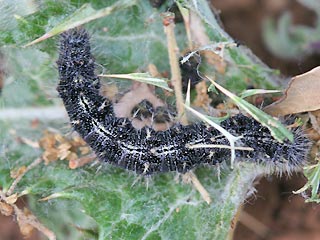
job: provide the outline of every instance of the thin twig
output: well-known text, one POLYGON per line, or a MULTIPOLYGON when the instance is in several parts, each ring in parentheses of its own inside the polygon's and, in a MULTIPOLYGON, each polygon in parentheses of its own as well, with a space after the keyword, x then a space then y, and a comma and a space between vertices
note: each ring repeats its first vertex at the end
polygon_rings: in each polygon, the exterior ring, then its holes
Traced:
POLYGON ((56 237, 54 233, 46 227, 40 223, 36 217, 32 214, 31 213, 27 215, 20 209, 14 204, 10 205, 13 207, 20 227, 26 224, 30 225, 35 228, 46 236, 47 236, 49 240, 56 240, 56 237))
POLYGON ((97 156, 93 153, 88 155, 87 155, 80 158, 78 158, 74 160, 70 160, 69 163, 69 168, 71 169, 75 169, 79 167, 81 167, 87 164, 88 163, 92 162, 93 160, 97 158, 97 156))
POLYGON ((192 50, 193 48, 193 44, 191 32, 190 19, 190 10, 182 6, 182 4, 177 1, 176 3, 178 7, 180 12, 182 15, 184 21, 186 33, 188 40, 188 46, 189 50, 192 50))
POLYGON ((15 189, 15 188, 25 174, 40 163, 42 162, 42 158, 38 158, 30 164, 13 182, 7 192, 4 192, 0 190, 0 200, 12 207, 14 211, 15 216, 17 217, 17 221, 19 225, 21 231, 23 231, 23 228, 29 225, 35 228, 41 232, 49 238, 49 240, 56 240, 56 237, 54 233, 39 222, 37 218, 32 214, 30 213, 26 213, 16 206, 17 194, 12 194, 15 189))
POLYGON ((164 29, 165 32, 167 36, 168 51, 169 59, 171 70, 171 81, 174 88, 175 93, 177 110, 179 118, 181 123, 186 125, 188 122, 185 114, 184 101, 182 90, 181 74, 179 64, 178 58, 177 56, 178 48, 175 37, 174 30, 175 26, 174 21, 174 17, 172 14, 168 13, 163 17, 164 29))
POLYGON ((207 190, 206 190, 198 179, 196 175, 191 171, 185 173, 183 177, 183 178, 191 181, 193 185, 201 195, 204 200, 209 204, 212 202, 210 195, 207 190))
MULTIPOLYGON (((168 51, 169 59, 171 70, 171 81, 175 91, 176 103, 178 115, 182 124, 187 125, 188 123, 187 117, 185 113, 184 101, 182 91, 182 82, 180 69, 178 60, 177 56, 178 48, 175 37, 174 30, 175 25, 174 22, 174 15, 170 14, 171 13, 166 13, 163 18, 164 30, 167 36, 168 51)), ((205 201, 209 204, 212 202, 210 195, 207 191, 202 185, 194 173, 189 172, 185 174, 185 177, 189 178, 193 184, 193 185, 201 195, 205 201)))
POLYGON ((56 237, 54 233, 39 222, 38 220, 33 214, 29 213, 27 214, 19 208, 18 208, 16 204, 15 205, 16 199, 13 202, 10 195, 5 194, 4 192, 0 190, 0 200, 12 207, 13 210, 16 217, 17 217, 17 221, 19 225, 20 229, 27 225, 29 225, 35 228, 49 238, 49 240, 56 240, 56 237))
POLYGON ((38 158, 29 165, 25 170, 26 171, 24 171, 16 178, 15 179, 6 193, 7 197, 8 196, 12 195, 14 190, 15 190, 15 188, 25 174, 33 168, 43 161, 44 160, 40 157, 38 158))

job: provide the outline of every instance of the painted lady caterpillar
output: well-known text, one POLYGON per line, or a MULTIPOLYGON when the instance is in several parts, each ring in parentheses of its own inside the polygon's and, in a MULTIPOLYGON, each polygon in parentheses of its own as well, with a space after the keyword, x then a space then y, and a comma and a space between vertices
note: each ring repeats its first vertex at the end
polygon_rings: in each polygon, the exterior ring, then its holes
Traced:
MULTIPOLYGON (((184 126, 176 124, 165 131, 156 131, 149 127, 145 127, 141 129, 135 129, 127 118, 117 118, 114 113, 112 102, 99 94, 100 81, 93 71, 95 62, 91 53, 88 33, 84 30, 78 30, 74 29, 62 34, 60 45, 60 55, 57 62, 60 76, 60 81, 57 89, 68 113, 72 126, 83 138, 93 150, 101 161, 110 163, 117 166, 143 174, 149 175, 154 173, 172 171, 184 173, 202 164, 214 165, 230 159, 230 150, 223 148, 190 148, 194 144, 206 144, 229 145, 227 138, 214 128, 201 123, 184 126)), ((237 143, 237 147, 251 147, 254 151, 242 150, 236 150, 236 160, 241 161, 249 161, 266 165, 278 172, 290 171, 300 167, 304 164, 309 150, 310 142, 299 128, 293 129, 294 139, 293 143, 287 140, 282 143, 277 142, 271 135, 268 129, 253 119, 242 115, 237 115, 222 122, 221 126, 234 135, 243 137, 237 143)), ((147 110, 144 114, 150 114, 147 110)))

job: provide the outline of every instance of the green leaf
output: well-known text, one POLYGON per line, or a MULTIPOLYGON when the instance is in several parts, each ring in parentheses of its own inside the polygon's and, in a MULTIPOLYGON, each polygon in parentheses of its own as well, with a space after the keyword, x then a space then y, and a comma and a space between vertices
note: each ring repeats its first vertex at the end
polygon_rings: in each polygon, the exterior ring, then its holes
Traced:
MULTIPOLYGON (((286 59, 302 59, 300 58, 311 54, 318 49, 313 49, 313 44, 319 41, 320 27, 311 27, 303 25, 297 25, 293 23, 292 16, 288 11, 282 14, 277 23, 272 19, 266 19, 263 24, 263 38, 269 50, 275 55, 281 58, 286 59)), ((317 1, 301 0, 301 2, 310 7, 313 5, 319 5, 317 1)), ((318 8, 312 8, 316 11, 319 20, 319 14, 320 12, 318 8)))
POLYGON ((215 92, 213 93, 218 94, 219 93, 213 84, 211 84, 208 88, 208 92, 215 92))
POLYGON ((241 108, 251 115, 252 117, 261 123, 261 124, 269 129, 273 137, 275 137, 279 142, 283 142, 283 140, 287 138, 288 139, 292 142, 293 140, 293 134, 282 124, 269 115, 265 113, 261 110, 237 96, 232 93, 215 82, 211 81, 212 84, 231 99, 232 100, 241 108))
POLYGON ((248 89, 250 90, 246 90, 241 93, 239 97, 241 98, 245 98, 251 96, 259 94, 263 94, 276 93, 283 92, 280 90, 272 90, 256 89, 248 89))
POLYGON ((200 239, 219 239, 224 238, 229 228, 229 220, 232 216, 235 208, 245 197, 245 192, 237 188, 238 184, 250 185, 254 177, 247 171, 237 171, 236 173, 223 178, 219 182, 212 168, 207 170, 199 169, 197 173, 207 189, 214 198, 214 202, 208 206, 191 186, 178 183, 174 181, 174 174, 164 174, 150 178, 148 187, 145 179, 132 186, 136 177, 129 173, 109 166, 104 166, 96 174, 96 169, 85 168, 80 170, 66 170, 66 164, 47 167, 40 170, 45 175, 28 183, 33 192, 41 186, 52 191, 57 198, 51 198, 49 203, 41 202, 41 205, 49 207, 54 202, 58 202, 63 198, 81 202, 85 213, 92 217, 100 227, 100 239, 120 238, 125 239, 149 239, 155 236, 159 239, 200 239), (48 179, 56 179, 53 186, 45 185, 48 179), (58 185, 62 192, 56 193, 58 185))
POLYGON ((206 116, 207 118, 216 123, 219 124, 230 117, 230 114, 226 114, 226 115, 222 117, 218 117, 206 116))
MULTIPOLYGON (((18 1, 16 0, 13 1, 5 0, 0 8, 1 15, 6 20, 2 22, 4 31, 0 31, 0 46, 9 46, 14 47, 23 45, 40 35, 45 33, 47 27, 50 28, 56 23, 62 21, 68 13, 72 12, 76 9, 65 1, 44 0, 40 2, 36 2, 29 0, 18 1)), ((41 44, 41 47, 47 48, 49 44, 51 48, 55 46, 52 41, 41 44)))
POLYGON ((319 193, 320 179, 320 163, 317 163, 317 164, 309 166, 306 166, 304 169, 304 174, 308 180, 306 184, 300 189, 296 191, 293 191, 294 194, 300 194, 304 193, 309 189, 311 188, 311 196, 306 199, 306 202, 313 202, 320 203, 319 193))
POLYGON ((168 79, 152 77, 149 73, 131 73, 129 74, 112 74, 100 75, 100 77, 105 77, 123 79, 129 79, 156 86, 172 92, 173 90, 170 88, 169 87, 167 83, 169 81, 168 79))
MULTIPOLYGON (((74 170, 68 169, 67 163, 60 161, 49 165, 39 165, 26 174, 18 186, 17 192, 23 192, 32 197, 32 209, 48 227, 56 232, 61 236, 61 227, 67 228, 76 234, 77 230, 73 227, 76 222, 79 228, 88 228, 87 221, 84 214, 92 217, 99 227, 99 239, 119 238, 126 239, 149 239, 155 237, 159 239, 190 239, 224 239, 229 229, 229 223, 235 210, 242 202, 246 196, 247 189, 236 187, 240 185, 251 187, 252 181, 259 172, 253 171, 250 167, 242 170, 235 169, 232 175, 226 167, 223 171, 220 180, 215 167, 198 168, 196 173, 204 186, 213 198, 213 203, 209 205, 202 200, 199 194, 192 187, 181 182, 176 182, 174 173, 160 174, 137 181, 137 176, 127 171, 119 169, 110 165, 101 163, 93 167, 89 166, 74 170), (54 217, 54 212, 60 212, 59 218, 54 217), (38 200, 51 196, 41 201, 38 200)), ((31 147, 14 141, 14 136, 10 136, 9 129, 0 131, 7 133, 6 139, 12 143, 9 150, 18 149, 21 153, 20 160, 10 163, 1 159, 0 170, 5 171, 27 164, 37 155, 31 147), (28 156, 27 160, 24 156, 28 156)), ((25 123, 21 122, 14 126, 19 132, 19 136, 28 137, 33 131, 26 132, 25 123)))
POLYGON ((5 68, 6 66, 10 70, 5 82, 5 86, 2 91, 2 97, 0 97, 0 105, 7 107, 47 106, 52 104, 53 100, 47 97, 52 96, 56 93, 54 86, 49 80, 57 78, 57 73, 52 64, 55 60, 47 54, 37 49, 25 49, 7 48, 2 51, 4 55, 5 68))
POLYGON ((53 36, 61 33, 67 30, 77 27, 81 25, 89 22, 96 19, 104 17, 112 13, 112 12, 120 10, 125 8, 130 7, 135 4, 136 4, 137 0, 123 0, 121 1, 116 1, 116 3, 108 7, 101 9, 97 10, 93 9, 90 4, 85 4, 66 19, 61 23, 57 25, 52 29, 48 32, 39 38, 25 45, 25 47, 29 46, 42 41, 53 36))

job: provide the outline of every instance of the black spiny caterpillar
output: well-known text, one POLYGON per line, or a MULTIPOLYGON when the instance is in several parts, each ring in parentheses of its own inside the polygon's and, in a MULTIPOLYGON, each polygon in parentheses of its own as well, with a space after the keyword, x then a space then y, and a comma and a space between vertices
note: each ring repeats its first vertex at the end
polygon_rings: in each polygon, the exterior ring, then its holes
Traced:
MULTIPOLYGON (((84 30, 71 30, 61 35, 60 54, 57 64, 59 69, 60 81, 57 89, 63 101, 73 127, 84 139, 93 150, 101 161, 110 163, 114 165, 146 175, 160 172, 175 171, 183 173, 202 164, 214 165, 230 159, 230 150, 223 148, 189 148, 194 144, 206 144, 229 145, 228 139, 215 129, 202 123, 198 123, 186 126, 177 124, 165 131, 155 131, 149 127, 145 127, 139 130, 135 129, 127 118, 117 118, 114 114, 112 102, 99 94, 100 81, 94 72, 94 59, 91 54, 88 33, 84 30)), ((253 119, 242 115, 237 115, 224 121, 221 125, 232 134, 244 137, 237 142, 237 146, 250 147, 255 151, 236 150, 236 160, 241 161, 250 161, 266 165, 277 171, 289 171, 303 165, 309 150, 309 141, 302 133, 301 129, 293 129, 294 142, 285 141, 281 143, 277 142, 271 135, 268 129, 253 119)))

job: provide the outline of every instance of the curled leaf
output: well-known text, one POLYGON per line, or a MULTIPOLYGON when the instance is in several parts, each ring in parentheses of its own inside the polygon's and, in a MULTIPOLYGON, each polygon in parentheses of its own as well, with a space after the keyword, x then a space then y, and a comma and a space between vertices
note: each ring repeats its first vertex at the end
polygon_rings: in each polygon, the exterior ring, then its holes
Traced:
POLYGON ((320 99, 319 95, 320 89, 320 67, 317 67, 308 72, 305 73, 292 78, 291 82, 289 83, 284 95, 281 99, 265 108, 264 111, 272 115, 277 116, 282 116, 290 114, 298 113, 302 112, 313 111, 320 109, 320 99))

